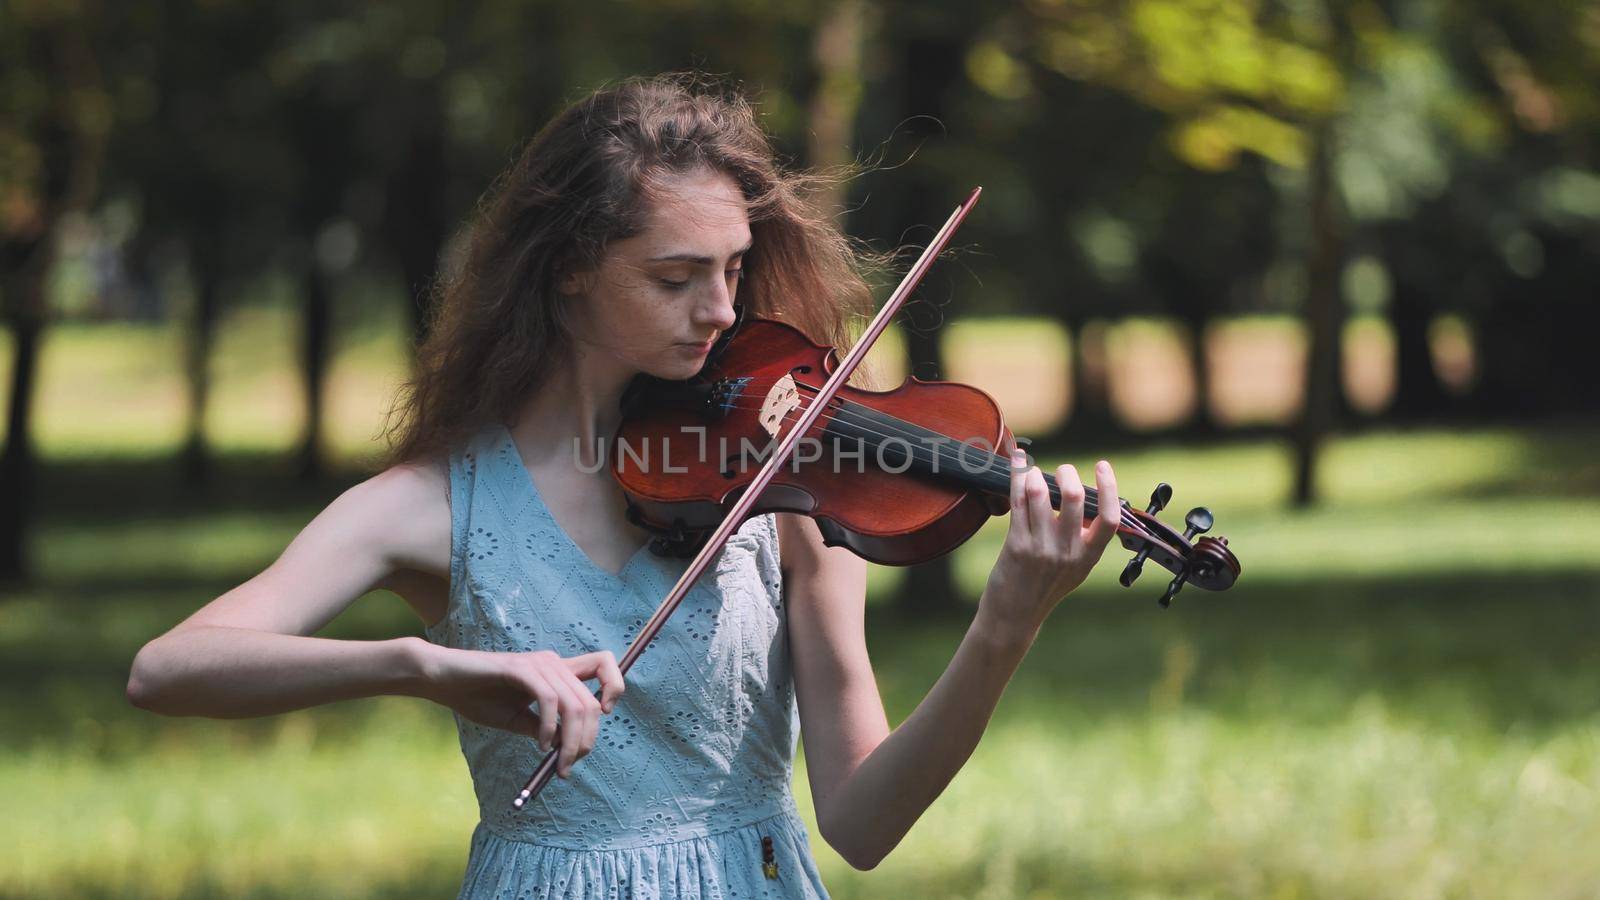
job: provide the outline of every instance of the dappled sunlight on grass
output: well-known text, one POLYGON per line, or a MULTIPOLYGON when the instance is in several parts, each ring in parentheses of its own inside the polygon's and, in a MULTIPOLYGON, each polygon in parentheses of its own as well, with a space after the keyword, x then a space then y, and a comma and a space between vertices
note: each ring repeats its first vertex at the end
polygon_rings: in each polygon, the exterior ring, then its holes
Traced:
POLYGON ((416 703, 363 701, 383 708, 366 731, 322 739, 308 713, 283 716, 255 741, 228 740, 230 728, 219 723, 172 723, 170 736, 154 740, 138 754, 112 758, 43 748, 8 757, 0 770, 0 790, 29 815, 0 817, 0 839, 14 851, 0 868, 0 892, 22 891, 57 896, 87 891, 148 898, 194 893, 364 896, 392 881, 417 897, 453 893, 465 863, 467 839, 477 814, 448 713, 416 703))
POLYGON ((1007 425, 1019 434, 1047 431, 1067 413, 1071 404, 1070 343, 1064 328, 1053 322, 1027 319, 988 319, 951 322, 941 334, 947 379, 977 386, 991 394, 1004 415, 1007 425), (999 347, 1005 348, 1003 353, 994 352, 999 347))
MULTIPOLYGON (((1475 595, 1472 580, 1331 584, 1322 592, 1246 588, 1214 605, 1189 604, 1164 614, 1089 591, 1056 614, 1016 678, 974 758, 894 854, 872 873, 854 872, 810 829, 825 880, 837 896, 1195 895, 1371 896, 1399 884, 1483 896, 1512 896, 1534 884, 1559 894, 1600 877, 1600 864, 1586 850, 1600 835, 1593 798, 1600 785, 1600 669, 1587 636, 1597 628, 1593 575, 1527 579, 1540 609, 1495 600, 1495 589, 1521 580, 1502 577, 1475 595)), ((354 702, 270 719, 230 722, 160 719, 111 703, 97 710, 60 686, 114 693, 118 672, 42 657, 30 667, 50 690, 26 699, 79 709, 73 728, 0 754, 0 787, 25 814, 0 822, 0 840, 26 851, 0 865, 0 892, 141 896, 253 891, 292 896, 295 885, 315 884, 319 896, 428 896, 453 891, 476 810, 446 712, 398 699, 354 702)), ((959 638, 960 626, 874 615, 868 636, 891 720, 906 716, 938 676, 959 638)), ((341 619, 347 637, 378 637, 404 628, 404 613, 391 605, 361 628, 341 619)), ((66 645, 72 629, 32 629, 32 643, 66 645)), ((803 771, 795 789, 809 810, 803 771)))
MULTIPOLYGON (((41 342, 33 437, 42 453, 93 456, 116 452, 150 453, 178 446, 184 427, 181 332, 172 328, 137 324, 91 325, 62 324, 45 331, 41 342)), ((9 347, 7 357, 3 370, 10 370, 9 347)))
POLYGON ((1125 422, 1135 430, 1149 430, 1177 425, 1191 416, 1199 399, 1189 373, 1193 370, 1192 350, 1183 334, 1164 321, 1132 319, 1114 326, 1109 332, 1110 400, 1125 422))
MULTIPOLYGON (((62 322, 46 330, 41 353, 33 433, 41 454, 55 459, 88 458, 111 455, 161 455, 173 453, 186 438, 187 387, 184 376, 184 331, 170 324, 62 322)), ((297 365, 301 339, 296 309, 275 306, 245 306, 230 311, 218 325, 210 363, 211 389, 206 407, 207 442, 227 452, 252 451, 284 452, 298 445, 304 431, 304 387, 297 365)), ((410 356, 397 314, 335 330, 325 395, 326 450, 337 459, 370 456, 376 451, 373 441, 410 356)), ((10 346, 0 346, 0 372, 10 366, 10 346)))
MULTIPOLYGON (((1330 440, 1319 473, 1324 502, 1303 513, 1286 507, 1292 486, 1292 456, 1288 444, 1268 439, 1193 447, 1162 444, 1110 454, 1123 497, 1140 506, 1158 481, 1174 485, 1174 500, 1161 517, 1178 528, 1191 506, 1206 505, 1217 517, 1213 534, 1228 537, 1249 581, 1312 579, 1331 575, 1515 571, 1578 568, 1600 571, 1600 557, 1592 552, 1593 536, 1600 528, 1600 468, 1586 449, 1600 438, 1600 429, 1578 427, 1533 432, 1506 428, 1459 431, 1379 432, 1330 440)), ((995 517, 955 555, 962 590, 975 601, 1006 533, 1007 520, 995 517)), ((875 566, 869 574, 873 595, 888 596, 900 577, 898 571, 875 566)), ((1037 459, 1048 472, 1068 461, 1091 477, 1096 453, 1037 459)), ((1113 586, 1119 567, 1101 566, 1092 583, 1113 586)), ((1149 570, 1140 585, 1156 585, 1155 571, 1149 570)))
POLYGON ((179 515, 57 527, 46 524, 40 531, 38 540, 40 564, 47 569, 78 577, 97 571, 132 581, 160 576, 214 580, 266 566, 308 520, 304 510, 256 514, 244 512, 200 517, 179 515))
MULTIPOLYGON (((1492 429, 1463 432, 1376 433, 1332 440, 1320 468, 1324 502, 1306 512, 1286 508, 1292 480, 1290 448, 1274 441, 1192 448, 1162 446, 1111 455, 1122 495, 1138 506, 1158 480, 1174 484, 1174 500, 1161 517, 1180 529, 1185 510, 1204 504, 1217 515, 1213 534, 1228 537, 1243 566, 1245 581, 1291 581, 1322 578, 1581 569, 1600 572, 1600 556, 1593 552, 1594 534, 1600 531, 1600 505, 1591 494, 1563 490, 1594 467, 1585 448, 1600 437, 1600 430, 1577 429, 1543 432, 1492 429)), ((957 572, 964 592, 976 599, 1006 533, 1006 520, 996 517, 956 553, 957 572)), ((1072 461, 1081 473, 1092 473, 1094 455, 1040 461, 1052 473, 1060 462, 1072 461)), ((1092 583, 1113 586, 1118 567, 1101 566, 1092 583)), ((1148 572, 1141 585, 1155 585, 1157 576, 1148 572)), ((894 576, 885 573, 877 582, 887 588, 894 576)))
POLYGON ((211 369, 214 382, 206 410, 207 439, 220 446, 284 452, 297 445, 304 431, 303 383, 297 367, 298 321, 292 309, 246 308, 238 309, 219 327, 211 369))
POLYGON ((1302 402, 1304 357, 1306 351, 1304 335, 1293 318, 1255 316, 1220 320, 1208 325, 1203 338, 1209 366, 1209 400, 1218 422, 1227 425, 1290 422, 1302 402))
POLYGON ((1325 726, 1278 725, 1269 719, 1241 725, 1195 711, 1109 722, 1060 714, 1028 723, 997 723, 965 770, 897 852, 871 874, 828 865, 827 882, 837 897, 867 897, 891 883, 897 896, 942 897, 1060 895, 1386 896, 1403 884, 1410 895, 1527 896, 1532 883, 1567 892, 1600 879, 1600 866, 1586 850, 1600 835, 1592 805, 1600 724, 1577 728, 1551 739, 1503 738, 1491 733, 1441 734, 1392 717, 1379 697, 1361 698, 1342 720, 1325 726))
MULTIPOLYGON (((1584 849, 1600 835, 1595 799, 1600 787, 1600 654, 1585 637, 1600 628, 1597 572, 1581 569, 1524 576, 1310 579, 1301 586, 1243 584, 1227 595, 1191 596, 1166 613, 1103 586, 1067 600, 1026 660, 974 758, 892 857, 871 874, 854 873, 827 850, 829 885, 841 897, 870 896, 887 883, 897 896, 1211 895, 1378 896, 1408 893, 1497 897, 1561 895, 1600 879, 1600 864, 1584 849)), ((884 616, 871 627, 873 658, 894 719, 907 714, 949 658, 959 630, 884 616)))
MULTIPOLYGON (((1503 492, 1509 484, 1521 493, 1532 487, 1553 487, 1568 481, 1573 473, 1600 469, 1587 449, 1600 439, 1600 427, 1575 427, 1570 429, 1530 430, 1507 428, 1373 432, 1330 439, 1319 467, 1319 488, 1327 507, 1366 503, 1386 505, 1455 496, 1481 496, 1503 492)), ((1172 483, 1176 492, 1168 513, 1197 504, 1209 505, 1221 516, 1232 510, 1285 506, 1292 489, 1292 451, 1286 441, 1254 440, 1195 446, 1158 441, 1112 455, 1122 495, 1135 503, 1143 501, 1158 480, 1172 483)), ((1068 461, 1087 474, 1096 458, 1091 449, 1081 454, 1038 461, 1049 468, 1068 461)), ((1596 493, 1582 488, 1574 493, 1596 493)))

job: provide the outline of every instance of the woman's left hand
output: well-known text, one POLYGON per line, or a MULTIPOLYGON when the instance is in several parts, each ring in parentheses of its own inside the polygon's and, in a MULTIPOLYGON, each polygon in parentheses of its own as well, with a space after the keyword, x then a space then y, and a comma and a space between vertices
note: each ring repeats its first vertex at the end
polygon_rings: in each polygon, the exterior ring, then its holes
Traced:
POLYGON ((1022 451, 1013 449, 1009 525, 1004 545, 988 580, 980 610, 1010 628, 1036 629, 1061 599, 1083 582, 1117 531, 1121 511, 1114 474, 1108 461, 1099 461, 1095 471, 1098 495, 1106 500, 1087 527, 1084 522, 1085 489, 1075 468, 1069 464, 1058 467, 1056 478, 1061 497, 1059 514, 1052 507, 1044 477, 1037 467, 1029 466, 1022 451))

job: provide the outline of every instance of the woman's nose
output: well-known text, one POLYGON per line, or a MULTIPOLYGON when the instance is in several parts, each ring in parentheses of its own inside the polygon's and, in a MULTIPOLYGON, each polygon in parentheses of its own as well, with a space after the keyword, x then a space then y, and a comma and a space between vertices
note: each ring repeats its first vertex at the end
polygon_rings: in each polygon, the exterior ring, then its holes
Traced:
POLYGON ((730 328, 736 321, 736 312, 733 306, 733 291, 727 284, 719 282, 713 285, 711 292, 701 310, 702 323, 709 325, 720 331, 730 328))

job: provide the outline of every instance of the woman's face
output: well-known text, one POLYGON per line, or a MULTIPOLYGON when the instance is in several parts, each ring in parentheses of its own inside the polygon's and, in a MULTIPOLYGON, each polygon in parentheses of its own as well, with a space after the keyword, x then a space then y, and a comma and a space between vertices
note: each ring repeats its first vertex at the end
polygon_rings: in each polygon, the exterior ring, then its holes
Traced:
POLYGON ((734 300, 751 234, 744 198, 732 179, 720 173, 701 171, 664 178, 660 197, 648 212, 644 229, 636 236, 612 242, 597 269, 565 278, 561 287, 575 306, 574 329, 579 342, 609 354, 630 369, 673 380, 689 379, 699 371, 718 335, 735 323, 734 300))

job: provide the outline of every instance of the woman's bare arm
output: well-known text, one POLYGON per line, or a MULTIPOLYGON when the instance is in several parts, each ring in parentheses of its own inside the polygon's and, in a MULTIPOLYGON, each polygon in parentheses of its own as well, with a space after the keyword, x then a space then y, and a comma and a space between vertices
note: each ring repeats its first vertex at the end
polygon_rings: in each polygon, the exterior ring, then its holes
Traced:
POLYGON ((127 690, 131 703, 161 714, 234 718, 265 715, 346 699, 392 693, 418 693, 426 677, 427 645, 417 637, 382 641, 347 641, 309 637, 364 594, 401 575, 420 573, 448 579, 450 544, 450 515, 443 469, 398 465, 348 490, 309 523, 269 568, 209 603, 166 634, 144 645, 134 660, 127 690))
POLYGON ((1031 643, 1032 631, 1001 626, 982 613, 972 624, 944 673, 914 712, 897 728, 890 730, 863 636, 865 563, 845 549, 824 547, 813 522, 795 517, 783 535, 786 589, 796 684, 809 779, 821 835, 853 868, 872 869, 893 849, 964 765, 981 738, 1003 691, 1031 643))
MULTIPOLYGON (((1083 486, 1070 465, 1058 469, 1063 512, 1054 514, 1040 470, 1018 466, 1013 470, 1010 520, 1006 543, 981 599, 978 612, 946 670, 914 711, 896 729, 889 730, 863 638, 865 564, 843 549, 825 547, 815 523, 797 516, 779 516, 796 684, 812 791, 821 834, 853 867, 871 869, 894 848, 967 761, 986 728, 1004 690, 1052 608, 1083 580, 1110 540, 1120 511, 1112 507, 1086 529, 1082 524, 1083 486)), ((1114 477, 1107 463, 1096 471, 1101 496, 1117 497, 1114 477)))
POLYGON ((491 652, 441 647, 412 636, 372 642, 310 637, 361 596, 376 587, 417 595, 449 581, 451 520, 443 471, 396 466, 345 492, 311 522, 267 570, 211 602, 163 636, 148 643, 135 658, 127 689, 131 703, 158 713, 226 718, 262 716, 348 699, 387 694, 408 694, 436 702, 475 722, 533 737, 549 750, 559 730, 561 739, 557 773, 563 777, 595 746, 601 715, 611 710, 626 686, 611 652, 598 652, 563 658, 551 651, 491 652), (603 695, 597 701, 585 682, 598 679, 603 695))

